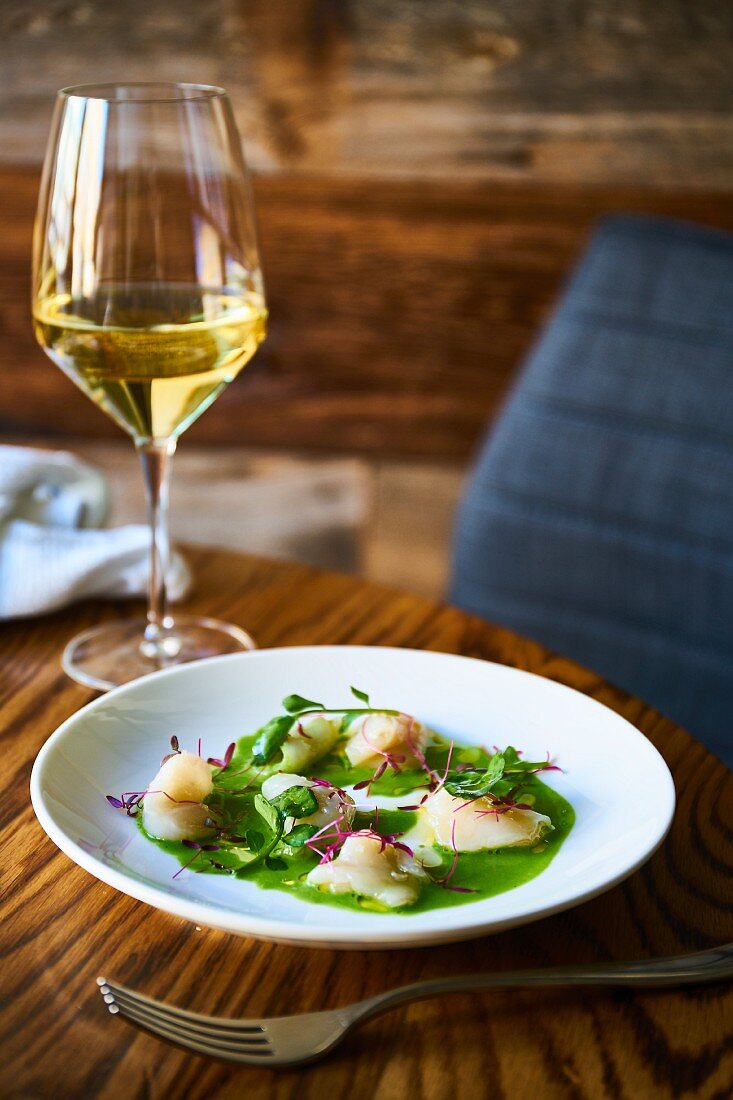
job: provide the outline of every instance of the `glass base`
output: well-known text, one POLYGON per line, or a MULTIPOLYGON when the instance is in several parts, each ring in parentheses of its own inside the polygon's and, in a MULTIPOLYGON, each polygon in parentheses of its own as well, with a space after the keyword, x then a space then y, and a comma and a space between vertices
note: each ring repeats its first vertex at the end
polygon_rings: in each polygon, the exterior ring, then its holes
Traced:
POLYGON ((215 619, 183 616, 175 618, 157 650, 144 640, 145 623, 141 621, 124 621, 104 624, 77 635, 65 647, 62 657, 62 668, 69 677, 81 684, 99 691, 105 691, 152 672, 203 658, 255 649, 256 644, 250 635, 236 626, 215 619))

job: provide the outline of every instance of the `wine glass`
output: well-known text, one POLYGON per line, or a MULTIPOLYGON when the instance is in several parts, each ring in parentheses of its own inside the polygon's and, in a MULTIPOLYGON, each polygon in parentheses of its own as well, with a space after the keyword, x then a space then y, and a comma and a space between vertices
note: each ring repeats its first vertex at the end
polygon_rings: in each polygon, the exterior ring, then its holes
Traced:
POLYGON ((104 690, 164 666, 255 647, 252 638, 238 627, 211 619, 169 615, 166 592, 169 546, 167 514, 169 465, 180 434, 208 407, 254 355, 266 332, 266 311, 251 195, 239 137, 227 93, 221 88, 195 84, 118 83, 69 87, 58 93, 42 179, 34 236, 32 309, 36 337, 46 352, 80 389, 132 437, 143 467, 151 532, 151 557, 147 623, 128 621, 105 624, 77 636, 65 648, 62 664, 68 675, 85 685, 104 690))

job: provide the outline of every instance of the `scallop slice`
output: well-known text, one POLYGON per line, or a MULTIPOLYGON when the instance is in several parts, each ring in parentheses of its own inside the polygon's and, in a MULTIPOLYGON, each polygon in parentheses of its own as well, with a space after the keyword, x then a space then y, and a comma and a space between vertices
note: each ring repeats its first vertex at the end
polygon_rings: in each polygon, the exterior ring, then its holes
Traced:
POLYGON ((168 757, 150 784, 142 801, 143 825, 150 836, 162 840, 198 839, 211 834, 212 830, 205 822, 210 812, 203 802, 213 789, 212 768, 199 756, 186 751, 182 751, 168 757))
POLYGON ((296 720, 281 748, 282 758, 278 766, 278 770, 289 773, 300 773, 330 750, 339 737, 339 724, 321 715, 315 715, 296 720))
POLYGON ((305 786, 311 789, 318 803, 318 810, 308 816, 296 819, 287 817, 285 824, 286 835, 295 825, 311 824, 320 829, 338 820, 350 825, 353 820, 356 808, 353 799, 344 792, 339 793, 335 788, 315 784, 305 776, 279 772, 264 781, 261 790, 265 798, 273 799, 295 786, 305 786))
POLYGON ((389 845, 382 848, 380 840, 371 835, 358 833, 346 838, 337 857, 329 862, 318 865, 310 871, 305 880, 309 884, 336 894, 352 893, 371 898, 391 908, 411 905, 417 900, 425 873, 409 854, 389 845))
POLYGON ((497 814, 493 812, 491 799, 484 797, 467 803, 465 798, 455 798, 442 788, 428 799, 420 812, 430 824, 436 842, 443 847, 465 852, 533 844, 548 830, 553 828, 550 818, 529 809, 513 809, 497 814))
POLYGON ((426 743, 429 731, 419 722, 407 714, 391 715, 377 712, 369 715, 356 717, 347 727, 347 733, 350 737, 345 749, 346 754, 352 765, 377 764, 385 753, 404 755, 409 766, 419 762, 415 750, 422 752, 426 743))

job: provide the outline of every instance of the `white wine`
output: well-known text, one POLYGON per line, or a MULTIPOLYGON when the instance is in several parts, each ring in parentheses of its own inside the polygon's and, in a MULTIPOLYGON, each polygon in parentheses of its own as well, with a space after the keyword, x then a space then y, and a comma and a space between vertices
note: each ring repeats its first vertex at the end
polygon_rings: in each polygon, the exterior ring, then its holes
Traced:
POLYGON ((216 290, 171 283, 158 283, 133 286, 101 286, 93 299, 74 300, 68 293, 39 298, 32 307, 37 340, 67 375, 136 441, 175 439, 202 413, 247 364, 266 335, 266 311, 263 297, 255 292, 216 290))

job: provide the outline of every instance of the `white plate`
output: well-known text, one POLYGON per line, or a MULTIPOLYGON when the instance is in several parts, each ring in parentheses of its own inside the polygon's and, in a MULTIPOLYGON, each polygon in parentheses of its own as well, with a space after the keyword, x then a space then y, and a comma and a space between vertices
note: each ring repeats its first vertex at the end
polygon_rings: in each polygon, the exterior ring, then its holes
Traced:
POLYGON ((639 731, 609 709, 562 685, 509 667, 447 654, 372 647, 295 647, 239 654, 197 662, 148 676, 106 694, 71 717, 49 738, 37 757, 31 779, 31 799, 40 824, 63 852, 97 878, 133 897, 198 924, 275 941, 336 948, 381 948, 454 941, 504 929, 565 909, 610 888, 639 867, 661 843, 671 823, 675 802, 673 780, 661 756, 639 731), (157 769, 173 732, 193 752, 201 736, 203 756, 220 756, 229 742, 257 728, 277 712, 284 696, 295 692, 333 706, 349 705, 351 683, 371 694, 373 704, 405 710, 440 732, 467 743, 513 745, 540 759, 549 750, 566 771, 542 777, 573 804, 577 822, 549 867, 535 879, 505 893, 459 906, 411 914, 376 914, 311 903, 245 881, 184 871, 173 881, 177 860, 143 838, 133 821, 107 804, 104 794, 144 788, 157 769))

